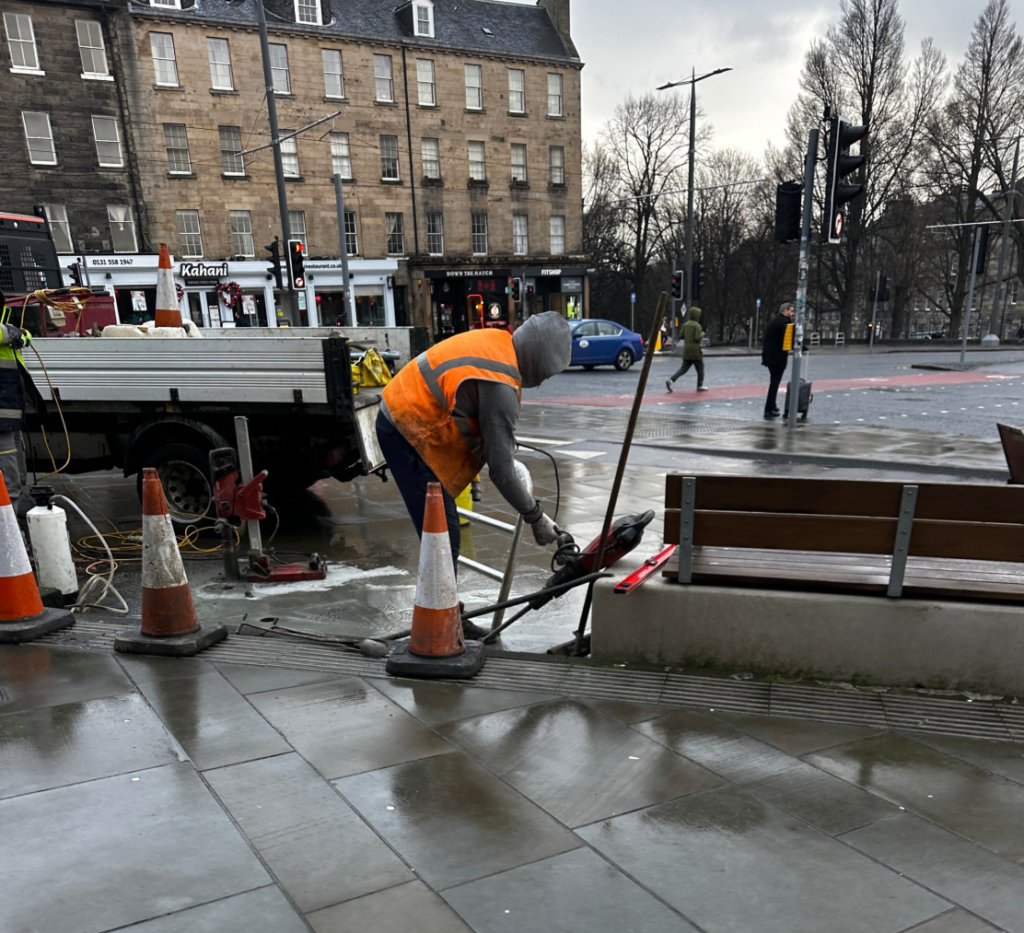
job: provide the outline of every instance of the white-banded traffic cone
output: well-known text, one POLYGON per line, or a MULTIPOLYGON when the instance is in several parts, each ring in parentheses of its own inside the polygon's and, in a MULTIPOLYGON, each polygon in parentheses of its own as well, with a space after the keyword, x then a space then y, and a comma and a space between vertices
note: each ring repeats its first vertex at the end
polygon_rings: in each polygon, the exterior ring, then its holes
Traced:
POLYGON ((161 243, 158 263, 155 316, 154 323, 156 327, 172 327, 181 328, 183 324, 177 297, 169 251, 167 244, 161 243))
POLYGON ((165 497, 156 469, 146 467, 143 474, 142 620, 140 631, 115 638, 115 651, 179 657, 193 655, 226 637, 227 632, 223 625, 202 625, 198 622, 177 542, 167 509, 165 497))
POLYGON ((484 645, 478 641, 464 642, 457 586, 440 483, 433 482, 428 484, 410 641, 396 646, 389 655, 386 667, 387 673, 398 676, 458 678, 470 678, 480 671, 485 661, 484 645))
POLYGON ((44 607, 3 476, 0 471, 0 643, 12 644, 29 641, 73 624, 74 616, 69 610, 44 607))

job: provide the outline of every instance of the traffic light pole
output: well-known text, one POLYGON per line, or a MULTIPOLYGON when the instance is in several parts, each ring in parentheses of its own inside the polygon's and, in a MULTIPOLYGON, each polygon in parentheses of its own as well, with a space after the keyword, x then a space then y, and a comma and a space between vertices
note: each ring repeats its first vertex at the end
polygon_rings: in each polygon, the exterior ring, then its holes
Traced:
POLYGON ((692 307, 693 231, 694 197, 695 139, 696 103, 696 81, 695 68, 691 76, 691 91, 689 125, 688 181, 687 186, 687 213, 685 235, 685 263, 684 267, 685 285, 684 295, 685 307, 687 311, 692 307))
MULTIPOLYGON (((282 242, 287 243, 291 235, 290 230, 288 204, 280 145, 279 133, 273 77, 271 66, 266 18, 262 0, 258 0, 255 4, 260 41, 263 68, 266 91, 266 98, 276 179, 280 215, 283 233, 282 242)), ((282 302, 287 305, 285 313, 288 320, 295 324, 299 315, 293 314, 297 306, 289 271, 287 288, 282 291, 282 302)), ((272 316, 268 309, 268 319, 272 316)), ((278 323, 274 317, 274 324, 278 323)))
POLYGON ((974 244, 971 266, 971 275, 967 305, 963 320, 963 327, 960 360, 960 367, 962 371, 965 367, 965 360, 969 331, 971 310, 974 304, 974 298, 978 260, 981 241, 981 227, 975 227, 974 244))
POLYGON ((812 128, 809 134, 808 149, 805 159, 804 182, 804 199, 799 262, 798 282, 795 307, 793 355, 790 383, 787 396, 788 418, 788 429, 794 429, 798 414, 803 336, 803 324, 806 308, 809 266, 809 247, 811 223, 813 188, 819 138, 819 129, 812 128))
POLYGON ((875 335, 875 331, 877 323, 877 308, 881 284, 881 270, 876 273, 876 284, 874 292, 872 318, 871 332, 869 336, 869 350, 873 351, 875 335))
POLYGON ((350 327, 357 327, 356 309, 354 299, 354 289, 349 277, 349 271, 345 225, 345 213, 343 196, 342 179, 340 174, 334 173, 333 180, 336 197, 336 207, 338 222, 341 266, 344 284, 344 293, 347 316, 350 327))
POLYGON ((996 330, 1002 296, 1003 282, 1010 231, 1016 193, 1018 173, 1021 137, 1017 136, 1010 185, 1006 197, 1006 202, 1003 231, 996 282, 996 288, 989 326, 989 333, 982 342, 998 347, 1001 337, 996 330))

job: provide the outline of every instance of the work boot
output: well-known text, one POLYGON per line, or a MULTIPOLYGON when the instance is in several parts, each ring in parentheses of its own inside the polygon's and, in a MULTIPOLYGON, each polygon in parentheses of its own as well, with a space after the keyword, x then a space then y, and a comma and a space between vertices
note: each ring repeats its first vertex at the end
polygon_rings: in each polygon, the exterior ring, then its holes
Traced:
MULTIPOLYGON (((465 639, 476 640, 480 640, 489 633, 489 629, 485 629, 478 626, 471 620, 462 619, 463 634, 465 639)), ((465 610, 464 602, 460 600, 459 605, 460 619, 465 610)))

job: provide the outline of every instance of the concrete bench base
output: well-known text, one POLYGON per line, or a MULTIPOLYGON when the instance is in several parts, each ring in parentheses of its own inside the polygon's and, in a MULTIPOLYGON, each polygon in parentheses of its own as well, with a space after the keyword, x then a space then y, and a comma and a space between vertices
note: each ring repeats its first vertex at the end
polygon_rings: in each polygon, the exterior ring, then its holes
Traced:
POLYGON ((1024 695, 1024 613, 1019 607, 990 604, 695 585, 680 585, 656 576, 629 596, 613 594, 610 580, 598 583, 593 604, 592 655, 595 659, 817 678, 878 685, 972 690, 1007 695, 1024 695))

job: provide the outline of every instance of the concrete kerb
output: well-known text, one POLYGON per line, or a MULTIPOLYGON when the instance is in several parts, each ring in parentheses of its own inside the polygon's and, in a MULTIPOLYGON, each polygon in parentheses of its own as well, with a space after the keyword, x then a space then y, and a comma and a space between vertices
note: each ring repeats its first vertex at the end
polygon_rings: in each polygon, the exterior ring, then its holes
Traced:
POLYGON ((929 599, 892 599, 874 596, 679 584, 658 576, 629 596, 613 594, 613 582, 599 580, 593 600, 592 657, 596 660, 722 670, 898 687, 964 690, 1016 695, 1024 693, 1024 627, 1019 606, 929 599))

